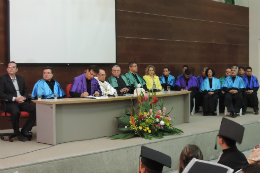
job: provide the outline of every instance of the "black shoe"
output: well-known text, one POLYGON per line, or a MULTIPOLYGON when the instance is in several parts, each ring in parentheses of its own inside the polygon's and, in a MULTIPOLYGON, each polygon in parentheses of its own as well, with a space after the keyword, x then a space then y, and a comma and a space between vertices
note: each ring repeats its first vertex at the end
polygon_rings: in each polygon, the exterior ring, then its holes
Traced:
POLYGON ((257 112, 256 110, 254 114, 257 115, 259 114, 258 109, 257 112))
POLYGON ((236 118, 238 115, 235 111, 232 116, 232 118, 236 118))
POLYGON ((215 116, 218 115, 214 112, 212 112, 211 115, 215 116))
POLYGON ((24 142, 26 141, 26 138, 22 135, 18 136, 17 135, 18 140, 24 142))
POLYGON ((203 113, 203 116, 208 116, 209 114, 210 113, 207 112, 203 113))
POLYGON ((247 113, 243 112, 242 111, 242 115, 245 115, 247 113))
POLYGON ((32 132, 27 131, 29 130, 23 130, 22 128, 21 132, 23 136, 32 136, 32 132))

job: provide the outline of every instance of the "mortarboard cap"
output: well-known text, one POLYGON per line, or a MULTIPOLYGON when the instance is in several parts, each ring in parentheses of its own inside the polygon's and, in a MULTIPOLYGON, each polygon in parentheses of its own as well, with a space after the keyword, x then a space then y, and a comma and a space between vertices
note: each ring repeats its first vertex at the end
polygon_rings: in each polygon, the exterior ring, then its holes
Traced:
POLYGON ((146 167, 152 170, 162 171, 163 167, 163 166, 167 166, 167 167, 171 168, 171 157, 165 154, 155 150, 149 148, 144 146, 142 146, 141 149, 141 153, 140 157, 142 157, 141 161, 146 167))
POLYGON ((193 158, 185 168, 182 173, 233 173, 234 170, 224 165, 212 162, 207 161, 199 160, 195 158, 193 158))
POLYGON ((226 118, 223 118, 221 124, 219 132, 219 134, 217 135, 222 136, 228 138, 235 141, 239 143, 242 143, 244 132, 245 128, 241 125, 233 121, 226 118))

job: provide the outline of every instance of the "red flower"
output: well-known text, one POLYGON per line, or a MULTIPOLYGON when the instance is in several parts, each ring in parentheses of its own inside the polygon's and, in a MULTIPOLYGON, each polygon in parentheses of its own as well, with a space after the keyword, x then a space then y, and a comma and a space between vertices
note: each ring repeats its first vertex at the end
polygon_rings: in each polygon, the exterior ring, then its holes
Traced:
POLYGON ((133 118, 131 111, 130 113, 131 117, 130 120, 133 125, 135 125, 134 116, 133 118))
POLYGON ((161 117, 157 115, 153 118, 161 118, 161 117))
POLYGON ((153 103, 154 103, 154 104, 158 102, 158 97, 157 99, 155 94, 153 97, 153 100, 151 102, 151 108, 153 103))
POLYGON ((139 116, 139 119, 143 119, 144 116, 139 116))
POLYGON ((138 103, 139 101, 141 107, 142 103, 145 99, 146 98, 141 98, 141 95, 139 95, 138 103))

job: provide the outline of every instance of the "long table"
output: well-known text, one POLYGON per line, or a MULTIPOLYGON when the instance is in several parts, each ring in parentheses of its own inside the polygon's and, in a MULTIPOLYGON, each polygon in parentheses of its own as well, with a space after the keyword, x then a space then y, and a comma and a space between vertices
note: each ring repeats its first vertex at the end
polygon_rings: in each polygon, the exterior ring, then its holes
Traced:
MULTIPOLYGON (((115 117, 123 116, 126 108, 131 109, 131 100, 135 100, 137 97, 129 96, 120 96, 116 97, 111 97, 104 99, 74 98, 67 98, 54 100, 54 99, 33 100, 36 104, 37 122, 37 142, 55 145, 61 143, 72 141, 89 139, 93 139, 101 137, 110 136, 119 133, 117 121, 115 117)), ((190 91, 166 91, 162 92, 158 92, 157 97, 163 100, 168 112, 173 107, 172 111, 169 115, 174 121, 174 125, 182 123, 188 123, 190 114, 190 91)))

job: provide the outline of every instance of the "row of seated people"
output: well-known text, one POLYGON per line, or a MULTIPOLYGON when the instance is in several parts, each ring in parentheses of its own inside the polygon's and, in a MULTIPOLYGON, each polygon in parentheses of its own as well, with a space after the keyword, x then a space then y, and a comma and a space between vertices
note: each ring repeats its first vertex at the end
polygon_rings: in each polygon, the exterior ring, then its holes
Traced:
MULTIPOLYGON (((203 109, 203 115, 216 115, 215 111, 218 99, 220 100, 220 112, 224 112, 224 106, 226 106, 231 113, 232 117, 236 117, 240 109, 243 108, 243 114, 245 114, 248 105, 249 106, 253 107, 256 115, 258 114, 258 104, 257 91, 259 87, 258 81, 256 77, 252 75, 252 68, 248 67, 246 70, 247 75, 243 74, 242 79, 237 74, 238 70, 235 66, 226 70, 226 75, 218 79, 214 77, 215 73, 213 69, 205 67, 202 72, 202 75, 198 77, 193 76, 187 65, 183 65, 183 74, 176 78, 170 74, 169 68, 165 67, 163 70, 163 75, 159 77, 155 74, 155 67, 149 64, 145 70, 146 75, 142 77, 138 73, 138 68, 136 62, 129 62, 129 70, 125 75, 121 75, 121 68, 117 65, 113 66, 111 75, 106 82, 106 74, 104 70, 100 69, 96 66, 90 66, 85 73, 75 78, 70 89, 70 95, 73 97, 85 97, 89 95, 99 95, 101 94, 112 95, 116 94, 121 95, 125 93, 133 93, 138 84, 146 91, 151 90, 160 91, 163 87, 166 91, 169 86, 171 90, 184 91, 191 91, 190 98, 190 110, 192 110, 194 105, 193 99, 195 98, 195 109, 197 113, 200 105, 202 105, 203 109)), ((61 91, 53 91, 53 86, 55 82, 52 78, 53 74, 52 69, 47 67, 44 71, 43 78, 35 84, 32 94, 32 97, 36 97, 39 93, 43 93, 45 98, 53 98, 53 92, 58 92, 60 97, 65 95, 58 83, 56 82, 61 91), (48 90, 48 92, 43 91, 42 89, 48 90)), ((238 72, 244 72, 242 66, 238 72)))
MULTIPOLYGON (((203 107, 204 115, 210 114, 215 115, 214 110, 215 112, 218 96, 218 94, 222 88, 224 92, 224 104, 235 118, 240 108, 244 106, 243 98, 241 92, 245 90, 245 83, 247 90, 244 94, 251 104, 254 103, 256 115, 258 112, 258 101, 256 93, 259 87, 257 79, 248 72, 248 77, 244 77, 245 82, 241 78, 237 76, 237 71, 236 67, 232 68, 231 77, 226 77, 222 85, 220 83, 218 79, 214 77, 214 73, 213 69, 208 69, 205 73, 207 77, 201 77, 197 78, 191 75, 191 72, 188 66, 183 66, 183 74, 177 77, 176 83, 174 76, 170 75, 170 72, 168 68, 163 68, 163 75, 159 77, 155 75, 155 68, 150 65, 146 68, 146 75, 143 77, 138 74, 137 62, 129 62, 129 70, 125 75, 121 75, 121 68, 117 65, 113 66, 112 71, 112 75, 108 78, 108 82, 105 81, 106 75, 105 71, 94 65, 88 67, 88 69, 81 75, 74 78, 69 92, 72 97, 86 97, 89 95, 94 95, 98 96, 105 93, 112 95, 116 93, 120 95, 126 93, 132 93, 139 84, 145 91, 152 90, 158 90, 169 87, 179 91, 191 91, 190 110, 193 108, 193 99, 198 95, 203 95, 203 107), (232 99, 236 100, 234 105, 232 99), (250 76, 252 78, 246 82, 250 76), (200 78, 203 78, 202 83, 200 78)), ((7 74, 0 78, 0 97, 2 105, 5 105, 4 110, 11 114, 11 119, 14 131, 18 136, 31 135, 30 131, 35 121, 36 110, 34 104, 28 102, 29 96, 24 82, 24 78, 15 74, 19 71, 16 62, 9 62, 7 69, 7 74), (20 111, 25 111, 30 113, 30 116, 21 132, 19 130, 19 121, 20 111)), ((53 70, 50 66, 43 69, 43 79, 39 80, 35 85, 32 92, 31 97, 36 99, 39 95, 45 98, 53 98, 55 93, 59 97, 64 97, 65 94, 58 82, 53 79, 53 70)), ((196 101, 195 103, 200 103, 200 101, 196 101)), ((252 70, 251 67, 247 71, 252 70)))
MULTIPOLYGON (((235 173, 260 173, 260 144, 255 147, 250 155, 247 159, 244 154, 236 148, 236 143, 242 143, 244 132, 244 127, 241 125, 229 119, 223 118, 221 123, 219 132, 218 137, 218 143, 221 147, 223 151, 220 155, 217 164, 209 161, 203 161, 203 155, 201 150, 198 146, 194 145, 189 145, 185 146, 180 155, 179 159, 178 172, 181 173, 220 173, 234 172, 235 173)), ((139 168, 137 172, 146 173, 161 173, 163 170, 163 166, 171 167, 171 157, 161 152, 142 146, 141 149, 141 159, 139 168)))

